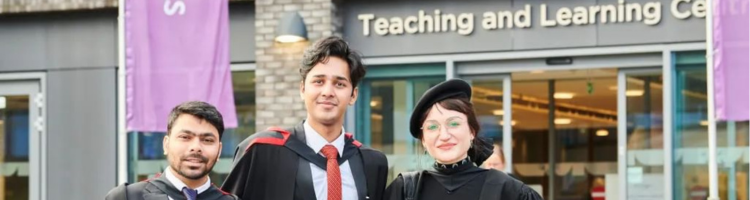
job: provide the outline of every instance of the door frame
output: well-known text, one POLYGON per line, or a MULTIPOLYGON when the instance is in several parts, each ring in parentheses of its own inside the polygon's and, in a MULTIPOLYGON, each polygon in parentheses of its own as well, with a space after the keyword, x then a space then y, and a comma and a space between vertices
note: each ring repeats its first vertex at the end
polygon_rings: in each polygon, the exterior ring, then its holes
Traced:
POLYGON ((11 85, 11 87, 0 87, 5 89, 0 89, 0 95, 29 95, 29 159, 29 196, 30 200, 38 200, 47 199, 47 152, 46 119, 46 100, 45 96, 46 86, 46 73, 34 72, 32 73, 0 73, 0 86, 5 85, 11 85))
MULTIPOLYGON (((657 66, 652 67, 629 69, 618 69, 617 78, 617 134, 618 140, 617 144, 618 158, 617 156, 618 176, 618 199, 627 199, 627 123, 627 95, 626 97, 627 76, 632 75, 644 75, 656 73, 661 73, 661 67, 657 66)), ((663 89, 661 93, 665 93, 669 89, 663 89)))

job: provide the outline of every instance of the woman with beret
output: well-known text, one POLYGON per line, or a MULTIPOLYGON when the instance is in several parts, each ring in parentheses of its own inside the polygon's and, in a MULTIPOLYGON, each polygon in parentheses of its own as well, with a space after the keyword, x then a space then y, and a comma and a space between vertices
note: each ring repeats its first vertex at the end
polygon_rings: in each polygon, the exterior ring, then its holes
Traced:
POLYGON ((422 171, 401 173, 388 187, 384 196, 391 200, 431 200, 435 199, 446 200, 450 199, 463 200, 542 200, 539 194, 519 181, 500 171, 478 167, 493 153, 493 144, 486 139, 477 136, 480 127, 471 102, 471 86, 466 82, 459 79, 453 79, 441 83, 426 91, 415 107, 410 120, 410 131, 412 136, 420 140, 424 148, 435 161, 431 169, 422 171))

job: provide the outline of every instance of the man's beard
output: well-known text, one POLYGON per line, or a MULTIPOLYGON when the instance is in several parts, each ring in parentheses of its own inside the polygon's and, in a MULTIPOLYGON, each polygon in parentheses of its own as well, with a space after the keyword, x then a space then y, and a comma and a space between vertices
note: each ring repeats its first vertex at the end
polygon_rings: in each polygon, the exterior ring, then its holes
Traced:
POLYGON ((202 178, 212 171, 213 165, 209 165, 208 161, 209 159, 199 154, 193 154, 181 157, 177 165, 178 166, 169 166, 180 175, 186 178, 193 180, 197 180, 202 178), (182 162, 192 157, 193 158, 200 159, 200 162, 204 164, 205 165, 205 169, 203 171, 198 174, 194 174, 192 175, 188 174, 182 170, 182 162))

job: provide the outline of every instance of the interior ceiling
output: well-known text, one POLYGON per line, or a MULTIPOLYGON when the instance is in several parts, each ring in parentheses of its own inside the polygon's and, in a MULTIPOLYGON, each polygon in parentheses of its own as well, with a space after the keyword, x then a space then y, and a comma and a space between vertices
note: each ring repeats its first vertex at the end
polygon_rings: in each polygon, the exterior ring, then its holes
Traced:
MULTIPOLYGON (((555 99, 555 119, 569 119, 569 123, 555 125, 557 129, 564 128, 580 129, 589 128, 613 128, 617 126, 617 94, 618 90, 617 75, 617 69, 582 69, 575 70, 540 71, 520 72, 511 74, 512 84, 512 93, 513 129, 518 130, 544 130, 548 129, 550 122, 549 118, 550 96, 549 92, 550 80, 554 80, 553 82, 555 93, 565 93, 572 94, 572 98, 566 99, 555 99), (588 88, 589 82, 593 89, 590 94, 588 88)), ((663 86, 660 73, 650 75, 627 75, 625 84, 627 112, 629 117, 649 113, 655 115, 661 115, 662 109, 663 86)), ((493 80, 472 80, 473 94, 472 98, 478 118, 485 130, 500 129, 503 114, 508 113, 502 110, 503 88, 501 79, 493 80)), ((705 101, 706 97, 705 93, 687 90, 680 91, 687 98, 705 101)), ((383 109, 381 103, 383 99, 378 96, 372 96, 371 106, 375 110, 383 109)), ((374 119, 379 120, 383 118, 378 113, 373 113, 374 119)), ((393 81, 385 81, 381 84, 391 84, 393 81)))
POLYGON ((27 110, 29 107, 29 96, 23 95, 19 95, 15 96, 0 96, 5 98, 5 108, 3 109, 12 110, 27 110))
MULTIPOLYGON (((555 93, 570 93, 574 96, 570 99, 555 99, 555 108, 556 118, 565 118, 570 119, 570 124, 557 124, 557 128, 593 128, 616 127, 617 123, 617 69, 593 69, 591 70, 573 70, 522 72, 512 74, 513 121, 515 121, 514 129, 527 130, 539 130, 548 129, 549 125, 548 115, 549 111, 549 80, 554 80, 555 93), (593 90, 589 95, 587 83, 592 82, 593 90)), ((475 102, 476 110, 483 124, 494 123, 499 124, 503 117, 497 111, 502 110, 502 99, 501 80, 488 82, 474 82, 474 94, 473 101, 475 102)), ((642 111, 646 95, 628 97, 630 109, 642 111)), ((662 93, 660 84, 655 81, 650 84, 651 88, 650 102, 661 102, 662 93)), ((643 81, 637 77, 629 77, 628 90, 643 90, 643 81)), ((651 111, 661 111, 661 103, 657 105, 651 104, 651 111)))

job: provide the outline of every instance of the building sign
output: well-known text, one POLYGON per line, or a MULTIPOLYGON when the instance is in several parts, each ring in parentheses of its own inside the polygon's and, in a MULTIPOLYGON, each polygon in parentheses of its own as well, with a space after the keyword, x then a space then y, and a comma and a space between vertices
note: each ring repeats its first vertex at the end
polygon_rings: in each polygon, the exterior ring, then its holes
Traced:
MULTIPOLYGON (((363 35, 367 36, 371 35, 371 29, 377 35, 383 36, 387 35, 418 34, 444 32, 455 32, 461 35, 470 35, 474 30, 478 26, 485 30, 521 28, 531 28, 534 17, 532 13, 532 5, 526 3, 520 10, 488 11, 481 14, 481 19, 475 20, 475 13, 445 13, 438 9, 431 13, 419 9, 418 14, 404 17, 394 16, 377 16, 372 13, 360 14, 356 17, 361 21, 363 35), (480 25, 476 25, 474 21, 479 21, 480 25)), ((546 4, 539 5, 537 18, 541 27, 572 26, 584 26, 598 23, 603 24, 609 23, 613 24, 622 23, 641 23, 651 26, 656 25, 662 20, 663 6, 661 2, 633 3, 628 3, 623 0, 619 0, 617 5, 600 5, 569 7, 562 7, 554 11, 549 10, 546 4)), ((672 0, 669 6, 670 13, 677 19, 686 19, 691 17, 706 18, 706 0, 672 0), (680 9, 680 4, 690 4, 689 8, 680 9)))
POLYGON ((344 9, 345 15, 344 36, 363 51, 365 56, 378 56, 393 55, 517 50, 620 45, 701 41, 705 41, 705 21, 707 5, 705 0, 511 0, 504 1, 474 0, 454 2, 446 0, 414 1, 384 1, 370 2, 362 0, 347 1, 344 9), (393 45, 411 45, 416 47, 401 47, 393 48, 393 45))

